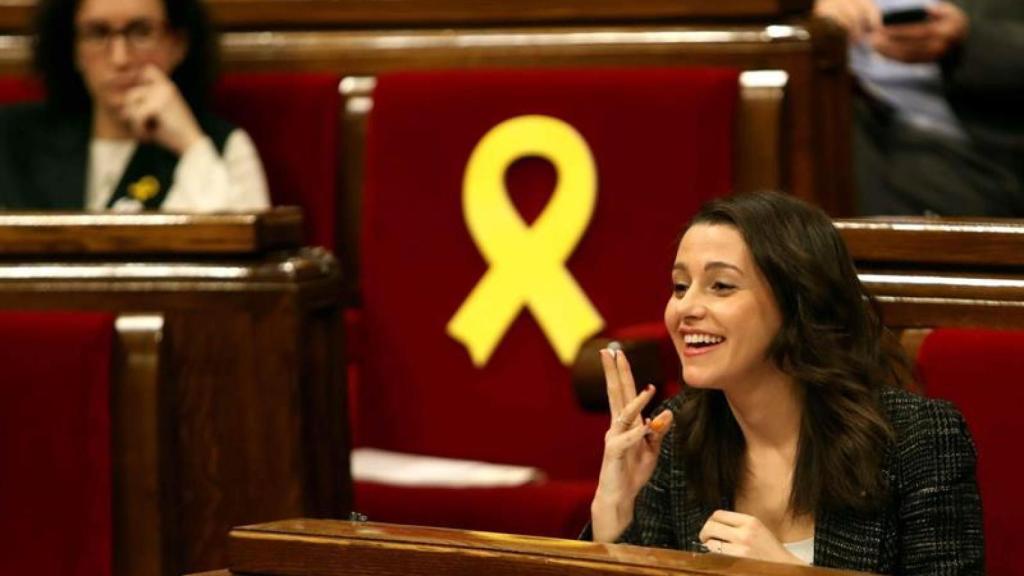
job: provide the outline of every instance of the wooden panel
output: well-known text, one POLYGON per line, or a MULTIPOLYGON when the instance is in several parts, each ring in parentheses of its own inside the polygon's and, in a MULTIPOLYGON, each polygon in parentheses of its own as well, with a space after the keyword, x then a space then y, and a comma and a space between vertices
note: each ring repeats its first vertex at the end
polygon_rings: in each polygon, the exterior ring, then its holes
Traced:
POLYGON ((924 264, 960 264, 972 268, 984 266, 1024 266, 1024 222, 1013 219, 986 219, 907 217, 901 218, 885 217, 881 218, 841 220, 836 223, 854 259, 859 261, 924 264))
POLYGON ((626 3, 616 0, 519 0, 512 2, 497 0, 394 0, 384 4, 371 0, 208 0, 214 19, 225 27, 240 28, 259 26, 323 27, 360 25, 364 26, 485 23, 500 24, 529 22, 540 23, 564 23, 612 20, 653 20, 711 18, 770 18, 788 14, 809 12, 812 5, 811 0, 733 0, 723 3, 712 3, 695 0, 644 0, 626 3))
POLYGON ((537 575, 690 575, 771 575, 858 574, 850 571, 825 570, 710 554, 700 554, 661 549, 492 533, 371 523, 306 520, 277 521, 266 525, 237 528, 231 532, 231 572, 287 576, 347 576, 351 575, 398 576, 427 574, 508 576, 537 575))
POLYGON ((180 544, 176 510, 179 504, 173 464, 173 399, 164 377, 163 318, 159 315, 125 314, 116 319, 115 382, 111 392, 113 482, 114 574, 118 576, 140 575, 171 576, 181 572, 181 561, 176 549, 180 544))
MULTIPOLYGON (((716 3, 697 0, 643 0, 631 2, 616 0, 517 0, 513 2, 498 0, 391 0, 387 2, 372 0, 206 0, 214 22, 224 29, 244 29, 281 27, 304 28, 398 25, 481 24, 594 22, 612 20, 627 21, 708 18, 776 18, 780 15, 809 12, 812 5, 812 0, 733 0, 716 3)), ((25 31, 28 27, 36 0, 0 0, 0 30, 25 31)))
MULTIPOLYGON (((174 571, 129 571, 134 574, 165 574, 219 568, 226 563, 226 537, 231 526, 299 515, 337 517, 351 509, 348 473, 344 377, 336 352, 341 347, 339 322, 340 272, 331 254, 320 249, 252 250, 228 257, 214 253, 176 256, 168 254, 0 255, 0 308, 109 310, 122 314, 157 314, 163 317, 166 386, 159 395, 161 419, 168 409, 166 435, 160 435, 161 449, 171 450, 167 466, 158 466, 163 500, 159 516, 149 515, 149 524, 177 523, 179 536, 149 540, 145 534, 132 535, 133 541, 148 547, 167 546, 174 571)), ((152 410, 152 391, 135 389, 136 399, 152 410)), ((152 476, 148 476, 136 493, 152 499, 152 476)), ((150 453, 150 460, 135 463, 150 469, 161 459, 150 453)), ((221 217, 230 229, 236 216, 211 217, 210 227, 221 217)), ((250 219, 250 226, 258 227, 259 218, 250 219)), ((139 240, 149 246, 155 238, 139 240)))
POLYGON ((938 326, 983 327, 1017 329, 1024 328, 1024 223, 1014 220, 955 218, 884 217, 880 218, 837 220, 836 224, 857 266, 861 280, 880 303, 886 324, 896 328, 924 328, 938 326))
POLYGON ((302 244, 302 213, 297 207, 275 208, 262 213, 212 215, 153 213, 127 214, 105 213, 34 213, 0 212, 0 255, 85 255, 116 254, 177 255, 196 254, 211 255, 259 253, 274 249, 295 248, 302 244))

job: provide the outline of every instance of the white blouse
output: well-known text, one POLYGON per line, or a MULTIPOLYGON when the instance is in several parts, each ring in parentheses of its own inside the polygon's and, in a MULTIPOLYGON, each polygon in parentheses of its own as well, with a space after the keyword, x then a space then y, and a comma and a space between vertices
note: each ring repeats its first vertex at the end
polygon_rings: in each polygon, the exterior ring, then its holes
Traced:
MULTIPOLYGON (((225 145, 223 156, 219 154, 208 136, 190 146, 180 158, 174 172, 173 183, 161 207, 162 211, 191 212, 250 211, 267 208, 270 204, 268 188, 262 164, 252 140, 244 130, 236 129, 230 133, 225 145)), ((137 146, 134 140, 97 139, 91 140, 86 179, 85 209, 93 211, 105 209, 137 146)), ((137 212, 143 209, 141 202, 131 198, 122 198, 111 209, 115 211, 137 212)))
POLYGON ((783 546, 791 553, 808 564, 813 564, 814 556, 814 537, 790 543, 783 543, 783 546))

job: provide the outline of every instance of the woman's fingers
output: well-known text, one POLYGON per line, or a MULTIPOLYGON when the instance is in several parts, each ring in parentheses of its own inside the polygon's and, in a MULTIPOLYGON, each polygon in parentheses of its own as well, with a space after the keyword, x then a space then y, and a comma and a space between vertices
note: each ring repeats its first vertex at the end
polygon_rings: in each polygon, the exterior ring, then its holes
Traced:
POLYGON ((614 356, 615 352, 608 349, 602 349, 599 352, 606 383, 606 387, 613 426, 621 411, 625 403, 623 399, 621 386, 614 356))
POLYGON ((639 429, 643 430, 647 430, 647 426, 636 426, 641 412, 653 396, 655 391, 654 386, 648 385, 643 391, 624 406, 617 417, 613 421, 613 430, 639 429))
POLYGON ((650 430, 650 441, 660 443, 661 439, 665 436, 671 427, 673 419, 673 413, 669 410, 664 410, 649 422, 648 426, 650 430))
MULTIPOLYGON (((623 429, 620 425, 618 429, 623 430, 621 433, 609 436, 608 446, 612 451, 612 455, 619 457, 624 457, 630 449, 640 442, 644 441, 645 436, 649 433, 649 429, 645 426, 636 426, 631 428, 623 429)), ((626 462, 631 465, 635 463, 634 459, 631 455, 626 462)))
POLYGON ((716 510, 707 521, 702 528, 698 536, 701 542, 707 542, 710 540, 716 540, 724 542, 733 542, 737 540, 739 530, 750 517, 744 514, 722 510, 716 510))
POLYGON ((625 404, 629 403, 637 396, 636 385, 631 371, 631 367, 626 356, 622 350, 614 351, 614 358, 622 391, 622 396, 625 404))

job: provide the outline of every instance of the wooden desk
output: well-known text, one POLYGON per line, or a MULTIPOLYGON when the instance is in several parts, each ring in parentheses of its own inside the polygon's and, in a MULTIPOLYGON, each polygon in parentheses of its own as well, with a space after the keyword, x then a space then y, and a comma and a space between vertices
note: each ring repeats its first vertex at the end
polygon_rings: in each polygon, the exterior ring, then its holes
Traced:
POLYGON ((170 414, 170 433, 162 440, 170 456, 157 473, 167 498, 162 507, 170 534, 161 564, 165 575, 219 567, 226 563, 225 538, 231 526, 292 516, 339 517, 350 509, 344 376, 338 362, 341 335, 339 321, 340 273, 334 258, 324 250, 299 248, 301 217, 295 209, 278 209, 265 213, 216 216, 156 214, 0 214, 0 308, 109 310, 121 314, 156 314, 162 317, 166 393, 161 413, 170 414))
POLYGON ((229 543, 231 556, 229 569, 207 575, 254 574, 273 576, 355 576, 468 575, 508 576, 659 575, 750 576, 754 575, 803 576, 859 573, 772 563, 712 554, 702 554, 624 545, 608 545, 570 540, 386 524, 298 519, 237 528, 231 532, 229 543))

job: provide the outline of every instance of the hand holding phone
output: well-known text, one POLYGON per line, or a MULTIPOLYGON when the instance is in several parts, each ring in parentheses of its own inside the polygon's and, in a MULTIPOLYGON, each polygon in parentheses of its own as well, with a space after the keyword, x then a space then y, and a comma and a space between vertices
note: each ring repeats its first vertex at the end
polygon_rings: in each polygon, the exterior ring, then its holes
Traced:
POLYGON ((917 23, 927 20, 929 16, 929 12, 923 7, 918 7, 882 12, 882 24, 885 26, 893 26, 917 23))
POLYGON ((968 32, 968 17, 957 5, 945 0, 924 7, 883 14, 883 26, 870 39, 872 48, 885 57, 905 63, 933 63, 944 57, 952 49, 964 41, 968 32))

